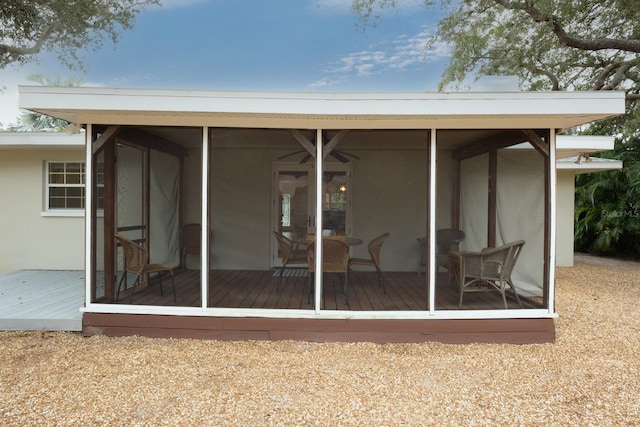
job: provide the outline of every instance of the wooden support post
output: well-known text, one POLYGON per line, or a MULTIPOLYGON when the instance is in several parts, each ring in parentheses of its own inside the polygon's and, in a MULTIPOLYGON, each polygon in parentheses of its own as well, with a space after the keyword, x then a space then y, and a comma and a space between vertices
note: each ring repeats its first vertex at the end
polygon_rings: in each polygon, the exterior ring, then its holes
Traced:
POLYGON ((489 181, 488 186, 488 226, 487 247, 496 247, 496 234, 497 228, 496 224, 497 218, 497 150, 492 150, 489 154, 489 172, 488 177, 489 181))

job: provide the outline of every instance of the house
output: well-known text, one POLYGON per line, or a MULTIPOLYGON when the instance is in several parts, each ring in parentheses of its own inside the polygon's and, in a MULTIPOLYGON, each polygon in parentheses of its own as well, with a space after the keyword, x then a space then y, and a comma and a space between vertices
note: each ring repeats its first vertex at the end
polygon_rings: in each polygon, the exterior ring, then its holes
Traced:
MULTIPOLYGON (((26 269, 49 270, 84 270, 84 210, 81 205, 58 207, 51 206, 48 190, 50 186, 48 170, 55 163, 66 164, 85 163, 85 135, 79 133, 71 135, 53 132, 0 132, 0 185, 6 205, 0 214, 0 227, 6 243, 0 246, 0 274, 26 269)), ((557 211, 556 266, 573 266, 573 193, 576 174, 622 168, 622 161, 588 157, 579 162, 577 157, 613 149, 613 138, 601 136, 573 136, 557 135, 557 211)), ((511 148, 528 149, 532 147, 524 145, 511 148)))
POLYGON ((275 339, 468 342, 472 341, 547 342, 555 337, 554 280, 557 196, 556 162, 559 130, 624 113, 624 94, 616 92, 365 94, 274 93, 82 88, 20 87, 20 107, 58 117, 86 128, 86 226, 85 248, 86 303, 82 313, 85 334, 184 336, 235 339, 275 339), (492 292, 472 294, 459 304, 459 289, 436 263, 436 231, 445 228, 462 229, 466 235, 459 248, 474 251, 522 240, 526 242, 511 274, 522 304, 492 292), (281 284, 277 274, 281 261, 273 231, 286 233, 301 244, 310 236, 316 246, 315 271, 321 270, 323 230, 349 237, 351 257, 368 257, 366 243, 385 231, 391 234, 382 251, 383 291, 374 272, 355 268, 346 282, 331 274, 306 275, 306 270, 289 268, 281 284), (154 263, 174 267, 175 297, 153 277, 144 277, 141 286, 129 286, 136 278, 124 273, 123 249, 116 243, 116 234, 142 243, 154 263), (200 251, 208 256, 190 255, 182 262, 183 225, 201 223, 200 251), (426 236, 427 274, 416 274, 420 263, 417 239, 426 236))
POLYGON ((0 233, 2 240, 0 247, 0 274, 26 269, 51 270, 84 270, 84 202, 82 198, 84 184, 81 180, 85 158, 85 137, 80 134, 74 135, 52 132, 0 132, 0 191, 3 207, 0 213, 0 233), (58 185, 72 192, 76 191, 75 203, 62 206, 56 205, 58 185), (77 177, 75 181, 56 183, 57 170, 66 168, 68 177, 77 177))

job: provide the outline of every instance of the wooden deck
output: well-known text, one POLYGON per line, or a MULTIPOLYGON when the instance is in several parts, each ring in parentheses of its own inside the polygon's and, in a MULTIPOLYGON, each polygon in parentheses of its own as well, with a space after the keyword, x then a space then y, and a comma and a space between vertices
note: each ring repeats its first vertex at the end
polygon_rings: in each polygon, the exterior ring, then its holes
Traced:
MULTIPOLYGON (((309 300, 309 281, 305 270, 287 269, 291 275, 283 278, 281 287, 275 270, 257 271, 223 270, 211 271, 208 307, 272 309, 314 309, 309 300)), ((427 285, 425 275, 418 276, 416 272, 385 272, 386 295, 378 285, 376 273, 367 271, 353 271, 349 277, 348 304, 346 304, 340 275, 326 273, 323 280, 323 295, 322 308, 326 310, 379 311, 407 311, 428 309, 427 285)), ((166 306, 173 305, 195 307, 201 306, 200 271, 178 271, 175 276, 177 303, 174 303, 169 280, 163 280, 164 296, 160 295, 159 283, 155 280, 148 287, 136 289, 133 304, 166 306)), ((459 294, 457 288, 447 285, 447 273, 439 273, 436 295, 436 310, 458 310, 459 294)), ((468 310, 489 309, 504 309, 502 298, 497 292, 483 292, 465 295, 462 309, 468 310)), ((542 308, 535 301, 523 299, 523 308, 542 308)), ((122 293, 119 303, 129 304, 129 295, 122 293)), ((508 295, 509 308, 519 308, 515 300, 508 295)))
MULTIPOLYGON (((112 336, 141 335, 153 337, 166 337, 234 340, 270 340, 341 341, 352 342, 363 341, 380 343, 437 341, 449 343, 489 342, 518 344, 551 342, 555 341, 555 326, 553 318, 514 319, 348 319, 179 316, 140 314, 83 313, 83 334, 88 335, 104 334, 112 336)), ((226 271, 212 271, 210 279, 209 307, 284 309, 314 309, 308 301, 308 278, 304 272, 297 272, 285 278, 279 288, 275 270, 265 271, 226 271)), ((349 307, 345 303, 340 276, 325 274, 322 307, 327 310, 426 310, 428 305, 426 278, 415 273, 385 272, 386 294, 378 286, 376 273, 372 272, 353 272, 350 277, 349 307)), ((200 306, 200 275, 198 271, 182 271, 175 275, 177 305, 168 284, 164 280, 164 296, 160 296, 160 291, 157 281, 134 294, 134 304, 200 306)), ((459 291, 446 284, 446 274, 441 274, 436 291, 436 310, 458 309, 459 291)), ((463 309, 504 309, 501 296, 493 292, 466 295, 463 309)), ((525 308, 536 308, 535 302, 522 300, 525 308)), ((120 304, 128 304, 129 300, 125 294, 120 304)), ((517 307, 514 300, 509 307, 517 307)))
POLYGON ((82 330, 82 314, 80 310, 84 305, 84 271, 23 270, 7 274, 0 275, 0 330, 49 330, 78 331, 82 330))

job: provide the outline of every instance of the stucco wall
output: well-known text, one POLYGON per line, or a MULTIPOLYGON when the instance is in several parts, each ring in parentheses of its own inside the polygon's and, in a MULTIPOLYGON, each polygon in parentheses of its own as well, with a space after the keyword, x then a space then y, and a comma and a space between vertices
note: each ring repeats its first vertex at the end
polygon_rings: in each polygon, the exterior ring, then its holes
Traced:
POLYGON ((556 230, 556 265, 564 267, 573 266, 574 256, 574 210, 575 188, 575 176, 573 171, 568 171, 558 170, 557 173, 556 197, 557 201, 556 230))
POLYGON ((0 274, 23 269, 52 269, 63 270, 70 269, 79 270, 84 268, 84 217, 60 217, 42 216, 44 204, 43 198, 44 184, 43 174, 45 161, 84 161, 84 150, 16 149, 1 149, 0 154, 0 235, 0 274))

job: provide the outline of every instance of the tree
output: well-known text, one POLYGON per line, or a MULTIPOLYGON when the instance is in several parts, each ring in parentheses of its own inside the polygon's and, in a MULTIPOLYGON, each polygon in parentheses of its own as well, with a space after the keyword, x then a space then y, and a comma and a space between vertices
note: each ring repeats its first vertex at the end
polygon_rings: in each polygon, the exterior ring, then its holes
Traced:
MULTIPOLYGON (((20 132, 39 131, 55 131, 60 132, 65 130, 69 124, 67 121, 31 111, 23 111, 18 118, 16 123, 7 127, 8 131, 20 132)), ((63 79, 58 76, 53 79, 42 74, 34 74, 29 76, 27 80, 46 86, 69 87, 74 87, 81 86, 85 81, 81 78, 75 77, 63 79)))
POLYGON ((37 54, 44 50, 55 52, 61 62, 71 68, 83 69, 80 54, 83 49, 91 48, 96 49, 102 45, 103 36, 109 37, 113 42, 117 42, 120 31, 132 28, 136 15, 145 8, 154 4, 161 4, 159 0, 0 0, 0 69, 12 63, 22 64, 34 60, 37 54))
MULTIPOLYGON (((576 183, 576 221, 575 240, 577 249, 607 254, 640 256, 640 124, 640 109, 636 106, 640 97, 640 8, 636 0, 423 0, 427 8, 442 7, 444 14, 426 48, 445 41, 451 48, 451 58, 438 87, 455 89, 482 75, 517 75, 523 90, 622 90, 626 92, 627 111, 624 116, 594 124, 587 129, 587 133, 617 135, 614 152, 603 156, 623 160, 623 170, 578 176, 576 183)), ((401 0, 353 0, 353 8, 365 25, 381 16, 384 9, 399 7, 401 0)))
POLYGON ((608 171, 591 174, 584 174, 576 176, 575 215, 575 241, 576 251, 640 258, 640 138, 636 135, 625 139, 617 138, 613 152, 603 153, 602 157, 623 160, 624 168, 620 170, 608 171))
MULTIPOLYGON (((440 88, 462 84, 468 79, 483 75, 518 75, 524 90, 626 90, 628 100, 640 100, 640 8, 636 0, 424 0, 425 5, 432 8, 443 7, 444 15, 429 43, 444 42, 451 46, 451 59, 443 75, 440 88)), ((383 9, 398 7, 400 0, 353 0, 353 8, 365 25, 372 19, 379 18, 383 9)))

